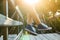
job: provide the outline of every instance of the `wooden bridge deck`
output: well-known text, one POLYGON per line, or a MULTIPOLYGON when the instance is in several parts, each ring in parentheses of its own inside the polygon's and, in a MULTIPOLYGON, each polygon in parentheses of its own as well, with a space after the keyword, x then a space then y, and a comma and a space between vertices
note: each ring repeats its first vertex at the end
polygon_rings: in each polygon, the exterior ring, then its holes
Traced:
MULTIPOLYGON (((8 35, 8 40, 14 40, 16 38, 17 34, 12 34, 8 35)), ((3 34, 0 38, 0 40, 3 40, 3 34)))
MULTIPOLYGON (((60 40, 60 34, 54 33, 50 33, 48 34, 38 34, 37 36, 29 35, 21 35, 23 36, 19 39, 16 40, 60 40)), ((17 34, 12 34, 14 35, 9 35, 8 39, 10 40, 14 40, 17 36, 17 34)), ((3 37, 0 37, 0 40, 3 40, 3 37)))
POLYGON ((51 33, 47 34, 38 34, 37 36, 29 35, 23 35, 20 40, 60 40, 60 34, 54 33, 51 34, 51 33))

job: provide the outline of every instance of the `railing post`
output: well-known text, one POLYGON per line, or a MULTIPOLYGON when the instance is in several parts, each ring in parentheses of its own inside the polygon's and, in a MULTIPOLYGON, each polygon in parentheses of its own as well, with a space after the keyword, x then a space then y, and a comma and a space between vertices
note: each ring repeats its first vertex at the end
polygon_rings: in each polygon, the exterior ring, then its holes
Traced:
MULTIPOLYGON (((6 16, 6 20, 8 17, 8 0, 3 0, 3 11, 6 16)), ((3 40, 8 40, 8 27, 4 27, 3 30, 3 40)))
POLYGON ((3 40, 8 40, 8 27, 4 27, 3 30, 4 28, 3 33, 3 40))

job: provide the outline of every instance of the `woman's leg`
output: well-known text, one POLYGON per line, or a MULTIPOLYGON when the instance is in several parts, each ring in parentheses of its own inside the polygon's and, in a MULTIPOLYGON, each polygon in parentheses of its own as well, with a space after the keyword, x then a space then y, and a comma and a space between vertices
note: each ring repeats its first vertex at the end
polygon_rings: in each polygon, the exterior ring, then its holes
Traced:
POLYGON ((30 13, 27 13, 27 24, 31 25, 33 21, 33 20, 30 13))
POLYGON ((37 34, 35 28, 34 28, 32 23, 33 21, 32 17, 30 13, 27 13, 27 21, 26 30, 31 33, 35 35, 37 34))
POLYGON ((46 24, 42 23, 41 22, 41 21, 38 14, 34 8, 31 12, 31 16, 36 24, 37 26, 36 27, 40 30, 50 30, 51 28, 52 27, 48 27, 46 24))
POLYGON ((30 11, 31 17, 32 17, 34 21, 37 25, 41 23, 39 22, 41 22, 38 14, 34 8, 33 8, 31 12, 30 11))

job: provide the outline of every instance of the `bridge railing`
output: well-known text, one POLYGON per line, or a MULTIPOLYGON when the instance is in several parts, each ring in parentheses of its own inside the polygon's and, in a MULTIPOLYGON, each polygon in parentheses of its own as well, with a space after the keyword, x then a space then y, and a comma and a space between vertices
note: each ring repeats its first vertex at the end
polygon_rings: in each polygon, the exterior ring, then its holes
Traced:
POLYGON ((20 40, 23 34, 23 28, 21 31, 14 40, 20 40))

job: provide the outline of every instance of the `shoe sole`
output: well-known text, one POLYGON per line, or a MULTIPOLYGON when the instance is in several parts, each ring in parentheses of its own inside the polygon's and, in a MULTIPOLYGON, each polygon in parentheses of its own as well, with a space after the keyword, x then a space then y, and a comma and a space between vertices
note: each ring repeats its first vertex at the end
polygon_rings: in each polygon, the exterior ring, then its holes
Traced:
POLYGON ((27 31, 32 34, 36 36, 38 34, 36 33, 35 33, 27 29, 24 29, 27 31))
POLYGON ((40 31, 43 30, 51 30, 52 28, 53 27, 48 27, 48 29, 36 29, 40 31))

